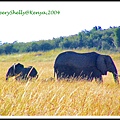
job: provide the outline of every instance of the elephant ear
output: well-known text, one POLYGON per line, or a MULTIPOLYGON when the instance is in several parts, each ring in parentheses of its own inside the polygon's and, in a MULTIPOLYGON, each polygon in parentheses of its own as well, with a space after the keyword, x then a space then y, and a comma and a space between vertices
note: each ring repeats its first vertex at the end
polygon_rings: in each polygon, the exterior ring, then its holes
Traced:
POLYGON ((24 67, 25 66, 19 63, 18 62, 15 66, 15 73, 18 74, 21 72, 24 67))
POLYGON ((107 73, 107 67, 105 61, 105 57, 103 55, 99 55, 97 59, 97 68, 101 71, 102 75, 106 75, 107 73))

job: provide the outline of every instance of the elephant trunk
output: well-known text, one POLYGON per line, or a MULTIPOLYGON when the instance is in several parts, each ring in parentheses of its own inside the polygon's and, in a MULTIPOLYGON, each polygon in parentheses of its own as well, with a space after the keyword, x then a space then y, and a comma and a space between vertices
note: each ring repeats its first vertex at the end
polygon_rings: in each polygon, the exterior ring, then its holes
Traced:
POLYGON ((8 80, 9 76, 9 72, 7 72, 6 76, 6 80, 8 80))
POLYGON ((7 76, 9 75, 6 75, 6 79, 7 81, 9 77, 7 76))
POLYGON ((6 75, 6 80, 7 80, 14 75, 9 73, 11 72, 9 70, 6 75))
POLYGON ((113 75, 113 76, 115 83, 119 84, 118 73, 117 69, 115 65, 111 59, 112 63, 113 64, 108 65, 108 71, 112 73, 113 75))
POLYGON ((115 83, 119 84, 118 73, 116 68, 114 64, 114 68, 113 72, 114 70, 113 75, 115 83))
POLYGON ((120 75, 119 75, 115 72, 114 71, 113 75, 115 83, 119 84, 119 79, 118 78, 120 75))
POLYGON ((6 80, 8 80, 8 77, 6 77, 6 80))

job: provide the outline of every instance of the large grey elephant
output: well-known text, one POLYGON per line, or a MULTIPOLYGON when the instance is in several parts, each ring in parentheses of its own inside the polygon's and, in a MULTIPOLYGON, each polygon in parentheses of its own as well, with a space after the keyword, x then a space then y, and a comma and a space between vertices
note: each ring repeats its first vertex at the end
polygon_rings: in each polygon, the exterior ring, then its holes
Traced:
POLYGON ((31 79, 35 77, 36 77, 37 80, 38 76, 38 73, 36 69, 32 66, 30 66, 26 68, 25 68, 23 64, 17 63, 18 64, 13 64, 8 70, 6 74, 6 80, 8 80, 8 78, 15 76, 16 81, 17 80, 24 79, 26 80, 31 79))
POLYGON ((107 75, 107 71, 111 72, 113 75, 115 83, 118 83, 119 85, 118 73, 115 65, 112 59, 109 55, 102 55, 95 52, 81 53, 79 53, 71 51, 65 51, 67 52, 60 53, 57 57, 54 64, 54 78, 56 73, 57 77, 57 79, 66 78, 71 78, 69 77, 77 78, 86 79, 90 81, 91 81, 95 78, 96 81, 103 82, 102 74, 103 75, 107 75))

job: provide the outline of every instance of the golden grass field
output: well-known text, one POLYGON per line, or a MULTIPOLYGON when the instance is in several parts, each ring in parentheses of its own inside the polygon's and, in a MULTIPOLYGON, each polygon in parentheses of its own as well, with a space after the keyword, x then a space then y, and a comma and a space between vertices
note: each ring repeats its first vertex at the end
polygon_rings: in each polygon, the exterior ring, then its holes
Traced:
MULTIPOLYGON (((113 77, 111 73, 109 73, 105 76, 103 76, 103 84, 97 84, 93 79, 93 82, 79 81, 70 81, 70 82, 63 80, 58 82, 54 76, 53 68, 54 62, 54 61, 57 56, 62 51, 52 50, 54 51, 44 52, 38 52, 18 54, 6 55, 1 55, 0 58, 0 116, 57 116, 112 116, 120 116, 120 85, 116 85, 114 82, 113 77), (8 69, 13 63, 17 63, 19 62, 27 66, 31 65, 35 67, 39 73, 39 76, 37 80, 33 79, 32 81, 16 81, 13 76, 13 78, 11 78, 7 81, 5 80, 5 76, 8 69)), ((118 70, 119 75, 120 73, 120 54, 116 53, 116 54, 109 53, 109 54, 113 59, 118 70)), ((76 50, 80 53, 82 51, 76 50)))

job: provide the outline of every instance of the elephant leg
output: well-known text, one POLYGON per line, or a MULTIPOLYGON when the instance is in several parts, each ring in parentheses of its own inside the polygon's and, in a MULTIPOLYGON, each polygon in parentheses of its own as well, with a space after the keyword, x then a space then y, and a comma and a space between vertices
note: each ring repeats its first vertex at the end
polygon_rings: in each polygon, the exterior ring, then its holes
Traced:
POLYGON ((95 80, 97 83, 103 83, 103 79, 101 75, 100 77, 96 77, 95 80))
POLYGON ((35 79, 38 79, 39 75, 36 75, 35 79))
POLYGON ((93 78, 92 77, 88 77, 87 80, 87 81, 92 82, 93 80, 93 78))
POLYGON ((57 80, 59 81, 64 78, 64 72, 58 71, 57 74, 57 80))
POLYGON ((60 75, 61 74, 57 73, 57 81, 60 81, 61 80, 60 75))
POLYGON ((62 80, 62 78, 57 76, 57 80, 58 82, 62 80))
POLYGON ((20 81, 21 80, 21 76, 17 76, 16 78, 15 76, 15 80, 16 80, 20 81))
POLYGON ((30 80, 30 81, 34 78, 30 76, 26 79, 29 80, 30 80))
POLYGON ((28 81, 28 80, 32 80, 32 78, 33 77, 29 76, 26 75, 24 79, 28 81))
POLYGON ((58 69, 57 68, 55 69, 56 77, 57 81, 60 81, 60 73, 58 69))

